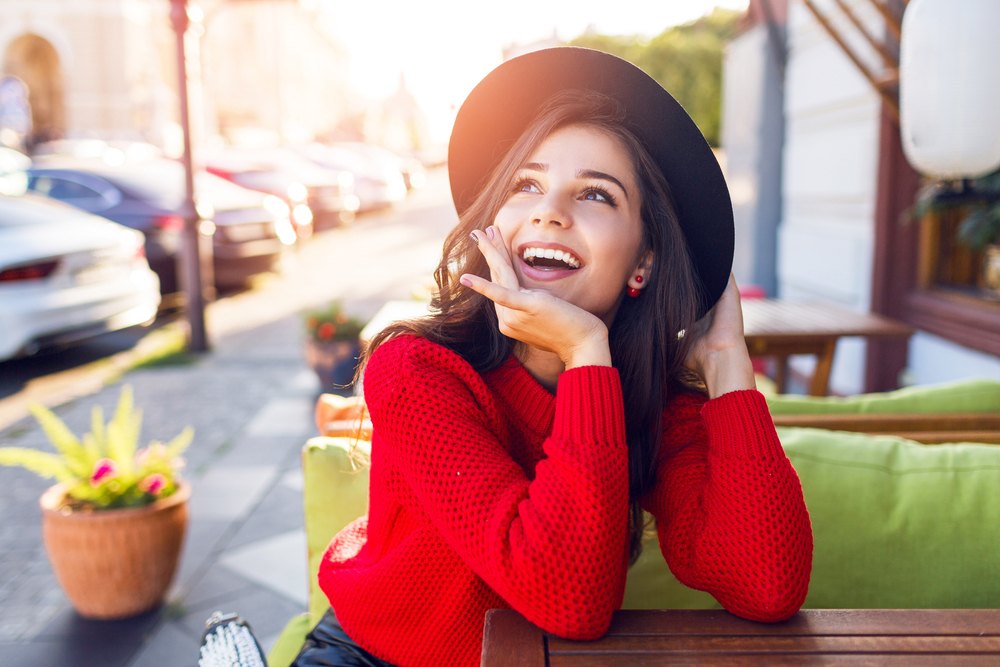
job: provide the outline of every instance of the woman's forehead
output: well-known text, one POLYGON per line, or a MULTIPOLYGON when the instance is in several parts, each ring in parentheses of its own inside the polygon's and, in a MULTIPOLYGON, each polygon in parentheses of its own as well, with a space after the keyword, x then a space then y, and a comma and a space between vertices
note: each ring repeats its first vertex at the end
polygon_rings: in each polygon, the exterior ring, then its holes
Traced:
POLYGON ((557 162, 564 166, 568 164, 582 170, 594 170, 612 173, 620 178, 624 176, 634 182, 634 169, 632 159, 618 137, 599 128, 588 125, 574 124, 556 129, 544 139, 524 162, 547 167, 550 163, 557 162))

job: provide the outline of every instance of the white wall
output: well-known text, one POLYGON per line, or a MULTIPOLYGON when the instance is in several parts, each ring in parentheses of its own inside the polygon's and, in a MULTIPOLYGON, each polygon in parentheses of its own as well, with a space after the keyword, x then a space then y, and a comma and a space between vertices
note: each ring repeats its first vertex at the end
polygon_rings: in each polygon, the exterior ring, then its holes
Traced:
MULTIPOLYGON (((828 301, 858 312, 869 312, 870 304, 878 150, 880 102, 878 94, 802 3, 789 3, 788 32, 788 59, 785 83, 785 137, 782 184, 782 218, 778 232, 778 296, 792 300, 828 301)), ((864 342, 844 339, 838 346, 831 381, 831 392, 849 394, 863 391, 864 342)), ((852 0, 848 4, 874 28, 881 24, 868 2, 852 0)), ((794 368, 810 374, 812 359, 793 359, 794 368)), ((838 14, 831 0, 816 3, 828 14, 838 14)))
POLYGON ((969 349, 924 332, 917 332, 911 339, 909 347, 908 366, 906 373, 907 384, 924 384, 945 382, 958 379, 979 377, 1000 380, 1000 361, 997 357, 969 349))

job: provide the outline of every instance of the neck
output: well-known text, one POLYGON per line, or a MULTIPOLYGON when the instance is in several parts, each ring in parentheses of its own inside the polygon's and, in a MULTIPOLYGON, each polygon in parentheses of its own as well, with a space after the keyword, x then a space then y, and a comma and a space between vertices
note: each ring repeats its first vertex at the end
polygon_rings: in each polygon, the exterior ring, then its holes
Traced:
POLYGON ((565 369, 565 363, 554 353, 523 345, 517 352, 518 359, 532 377, 551 393, 555 393, 559 377, 565 369))

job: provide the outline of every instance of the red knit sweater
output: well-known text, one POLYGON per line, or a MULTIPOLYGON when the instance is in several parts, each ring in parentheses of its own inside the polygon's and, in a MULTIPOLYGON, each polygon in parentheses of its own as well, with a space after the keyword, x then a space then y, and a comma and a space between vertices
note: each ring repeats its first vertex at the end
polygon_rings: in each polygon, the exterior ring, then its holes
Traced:
MULTIPOLYGON (((333 539, 320 567, 319 581, 347 634, 374 655, 401 666, 479 665, 484 615, 490 608, 514 608, 544 630, 572 639, 595 639, 607 631, 613 611, 622 605, 628 557, 628 476, 622 394, 617 370, 607 367, 582 367, 562 373, 555 397, 542 388, 514 358, 482 377, 457 354, 421 338, 403 335, 382 345, 368 362, 364 392, 373 423, 369 515, 354 522, 333 539)), ((708 591, 734 614, 760 621, 780 621, 796 612, 806 595, 812 555, 812 536, 799 482, 778 441, 763 397, 756 391, 732 392, 710 401, 693 392, 677 391, 666 407, 656 486, 642 504, 656 517, 662 549, 674 575, 687 586, 708 591)))

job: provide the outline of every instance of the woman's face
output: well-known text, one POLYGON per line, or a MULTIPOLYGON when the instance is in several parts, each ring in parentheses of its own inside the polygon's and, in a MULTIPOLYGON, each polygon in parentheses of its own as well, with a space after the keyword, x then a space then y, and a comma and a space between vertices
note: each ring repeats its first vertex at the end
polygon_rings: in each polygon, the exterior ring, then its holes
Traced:
POLYGON ((582 125, 572 125, 557 130, 543 142, 516 174, 509 197, 494 221, 507 245, 521 288, 546 291, 599 317, 610 327, 630 278, 638 274, 648 278, 650 253, 642 253, 641 202, 631 159, 615 138, 595 128, 582 125))

